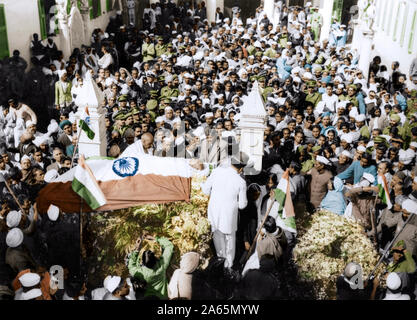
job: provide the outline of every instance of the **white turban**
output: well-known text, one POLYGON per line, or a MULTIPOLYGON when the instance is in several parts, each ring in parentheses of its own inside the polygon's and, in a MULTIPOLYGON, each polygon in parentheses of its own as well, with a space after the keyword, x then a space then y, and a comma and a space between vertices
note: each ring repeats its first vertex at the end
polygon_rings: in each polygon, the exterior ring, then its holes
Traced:
POLYGON ((405 164, 405 165, 409 165, 412 161, 415 155, 414 154, 412 155, 406 151, 402 149, 399 152, 399 161, 405 164))
POLYGON ((409 212, 410 213, 417 214, 417 202, 407 199, 402 204, 402 208, 409 212))
POLYGON ((203 128, 201 126, 197 128, 193 131, 193 135, 199 137, 201 139, 205 138, 206 136, 203 128))
POLYGON ((18 228, 12 228, 8 233, 6 237, 6 244, 10 247, 14 248, 19 246, 23 241, 23 232, 18 228))
POLYGON ((310 80, 314 77, 313 76, 310 72, 305 72, 303 75, 304 78, 310 80))
POLYGON ((355 118, 356 120, 356 117, 358 114, 357 108, 354 107, 354 109, 353 107, 349 113, 349 117, 355 118))
POLYGON ((18 226, 21 220, 22 215, 20 211, 10 211, 7 215, 6 219, 6 223, 9 228, 13 228, 18 226))
POLYGON ((47 135, 44 135, 36 137, 34 141, 33 140, 33 144, 35 144, 35 146, 39 147, 40 145, 46 143, 44 144, 48 144, 48 139, 49 139, 47 135))
POLYGON ((164 117, 160 116, 158 117, 157 117, 155 121, 156 123, 160 123, 164 121, 164 117))
POLYGON ((110 292, 113 293, 119 285, 121 281, 121 277, 117 276, 113 276, 108 280, 106 289, 110 292))
POLYGON ((61 79, 63 75, 67 74, 67 71, 65 70, 59 70, 57 71, 60 79, 61 79))
POLYGON ((388 289, 395 291, 396 290, 400 288, 401 284, 401 279, 397 273, 393 272, 390 272, 388 276, 386 282, 388 289))
POLYGON ((20 162, 24 162, 22 161, 27 160, 31 161, 31 158, 29 156, 25 155, 21 158, 20 162))
POLYGON ((353 139, 351 135, 349 134, 343 134, 341 137, 342 142, 343 140, 350 144, 352 143, 353 139))
POLYGON ((352 154, 348 151, 346 150, 344 150, 341 154, 351 159, 353 158, 352 154))
POLYGON ((45 182, 49 183, 56 179, 59 175, 57 170, 53 169, 50 170, 45 173, 44 180, 45 182))
POLYGON ((169 75, 165 77, 165 82, 168 83, 173 81, 173 76, 169 75))
POLYGON ((316 159, 317 161, 326 165, 330 164, 330 161, 326 158, 322 156, 317 156, 316 159))
POLYGON ((59 125, 56 121, 57 120, 53 119, 48 126, 47 130, 48 134, 56 133, 58 131, 59 125))
POLYGON ((356 116, 355 119, 356 121, 360 122, 364 122, 366 120, 366 116, 362 114, 360 114, 356 116))
POLYGON ((357 151, 362 152, 366 152, 366 148, 365 147, 361 145, 361 147, 360 145, 357 149, 357 151))
POLYGON ((32 287, 40 283, 40 277, 37 273, 33 273, 29 272, 30 273, 26 273, 19 277, 19 280, 22 285, 22 286, 27 288, 32 287))
POLYGON ((375 178, 372 174, 368 173, 363 173, 363 178, 364 178, 372 184, 374 183, 375 179, 375 178))
POLYGON ((59 215, 59 208, 54 205, 51 204, 48 209, 47 213, 48 217, 51 221, 56 221, 58 219, 59 215))

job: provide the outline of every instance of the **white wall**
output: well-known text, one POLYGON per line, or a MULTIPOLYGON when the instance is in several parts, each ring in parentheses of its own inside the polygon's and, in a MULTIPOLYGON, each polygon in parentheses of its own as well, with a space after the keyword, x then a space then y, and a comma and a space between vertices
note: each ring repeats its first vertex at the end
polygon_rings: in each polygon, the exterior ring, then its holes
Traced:
POLYGON ((9 50, 10 56, 16 49, 20 51, 22 57, 30 64, 30 51, 29 46, 33 33, 38 33, 40 36, 40 27, 37 0, 0 0, 0 4, 4 4, 7 27, 9 50))
POLYGON ((413 15, 417 10, 417 1, 413 0, 402 1, 396 0, 376 0, 377 10, 374 28, 376 32, 374 39, 374 47, 373 56, 380 55, 384 64, 390 69, 391 63, 394 61, 400 61, 400 70, 409 77, 409 68, 413 59, 417 57, 417 23, 415 24, 413 49, 411 53, 408 52, 408 47, 412 24, 413 15), (397 17, 398 2, 403 2, 406 4, 400 12, 398 19, 398 24, 396 32, 396 40, 393 39, 395 24, 397 17), (404 19, 407 20, 405 25, 404 40, 402 47, 401 45, 401 37, 404 19), (384 16, 385 12, 385 24, 383 24, 384 16), (387 8, 385 9, 386 4, 388 4, 387 8))

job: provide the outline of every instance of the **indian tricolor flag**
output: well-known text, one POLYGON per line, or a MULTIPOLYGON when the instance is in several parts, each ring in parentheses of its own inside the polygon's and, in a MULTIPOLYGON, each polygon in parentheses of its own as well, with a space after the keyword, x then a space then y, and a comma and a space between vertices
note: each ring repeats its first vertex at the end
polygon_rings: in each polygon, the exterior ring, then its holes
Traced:
POLYGON ((386 204, 389 210, 390 209, 392 208, 392 204, 390 200, 389 190, 388 188, 388 184, 386 180, 386 177, 383 175, 378 174, 378 180, 379 196, 382 200, 382 203, 386 204))
POLYGON ((52 203, 63 211, 68 213, 102 211, 112 211, 147 204, 158 204, 179 201, 190 201, 191 191, 191 180, 196 171, 189 164, 189 160, 181 158, 157 157, 133 151, 130 156, 117 158, 93 157, 85 159, 81 157, 77 166, 73 168, 46 185, 39 193, 37 200, 39 212, 44 213, 52 203))
POLYGON ((275 198, 279 205, 278 212, 278 218, 277 225, 284 223, 281 227, 291 232, 296 233, 295 214, 294 207, 292 201, 290 190, 289 172, 288 168, 284 173, 280 180, 276 190, 275 191, 275 198))
POLYGON ((90 208, 94 210, 106 204, 107 202, 105 197, 90 167, 86 164, 85 159, 83 155, 81 155, 78 162, 78 165, 75 169, 74 177, 72 183, 72 190, 76 193, 82 198, 83 198, 90 208))
POLYGON ((89 120, 90 116, 89 114, 88 107, 85 107, 84 111, 80 119, 79 125, 80 127, 86 134, 90 140, 93 140, 95 135, 94 131, 90 128, 89 124, 89 120))

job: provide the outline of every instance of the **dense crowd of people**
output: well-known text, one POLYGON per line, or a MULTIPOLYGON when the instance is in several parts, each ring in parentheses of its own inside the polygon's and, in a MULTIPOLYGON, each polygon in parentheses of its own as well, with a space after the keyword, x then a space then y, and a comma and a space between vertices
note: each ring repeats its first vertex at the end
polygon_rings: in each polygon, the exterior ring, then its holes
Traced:
POLYGON ((417 249, 417 173, 415 163, 417 155, 417 93, 414 66, 409 72, 410 84, 398 61, 387 67, 376 56, 370 64, 369 75, 358 69, 358 53, 347 48, 345 27, 334 21, 328 40, 319 41, 322 19, 317 9, 308 4, 304 7, 286 7, 281 0, 275 3, 273 22, 261 6, 246 22, 241 19, 239 7, 233 8, 233 17, 227 18, 218 7, 214 24, 208 22, 204 0, 194 9, 189 2, 162 1, 146 7, 142 19, 143 28, 123 24, 121 13, 111 18, 106 30, 94 29, 90 44, 75 49, 66 61, 50 36, 44 43, 35 33, 30 45, 31 53, 30 68, 17 50, 0 63, 0 175, 1 196, 0 219, 0 294, 1 299, 92 300, 148 299, 284 299, 288 297, 284 272, 291 260, 291 252, 297 241, 297 232, 288 226, 280 214, 263 219, 276 199, 276 189, 283 175, 288 173, 292 200, 295 205, 305 203, 308 214, 324 209, 360 223, 372 241, 390 252, 386 275, 387 291, 378 290, 378 277, 361 290, 352 290, 351 281, 359 270, 351 263, 337 281, 338 299, 416 299, 415 280, 417 249), (104 104, 108 157, 117 158, 132 146, 139 146, 141 152, 161 156, 196 158, 215 167, 202 190, 210 195, 209 214, 216 256, 204 271, 199 270, 199 254, 192 252, 183 255, 179 269, 168 279, 166 273, 173 251, 173 245, 168 239, 148 234, 146 240, 158 242, 164 251, 159 259, 152 250, 140 253, 141 241, 125 262, 131 276, 125 279, 109 275, 101 288, 87 288, 84 247, 80 244, 79 217, 51 205, 46 216, 39 216, 36 205, 37 194, 44 186, 76 165, 78 154, 77 146, 76 99, 86 80, 92 78, 105 96, 104 104), (249 162, 233 153, 239 143, 240 108, 257 81, 267 111, 262 172, 256 176, 243 176, 242 171, 249 162), (64 267, 65 289, 55 287, 48 271, 53 264, 64 267), (381 194, 381 181, 387 181, 383 198, 381 194), (254 241, 256 246, 250 259, 247 255, 254 241), (260 222, 264 222, 259 236, 255 241, 260 222))

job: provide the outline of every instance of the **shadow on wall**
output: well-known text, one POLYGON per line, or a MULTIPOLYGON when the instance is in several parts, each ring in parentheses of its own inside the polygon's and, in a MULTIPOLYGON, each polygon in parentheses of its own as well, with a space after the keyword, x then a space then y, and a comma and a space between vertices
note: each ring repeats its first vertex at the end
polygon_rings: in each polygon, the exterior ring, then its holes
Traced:
POLYGON ((224 0, 224 12, 226 16, 232 17, 232 8, 238 5, 241 9, 241 17, 243 22, 245 22, 247 18, 248 18, 253 15, 255 15, 256 10, 259 6, 261 1, 259 0, 224 0))

